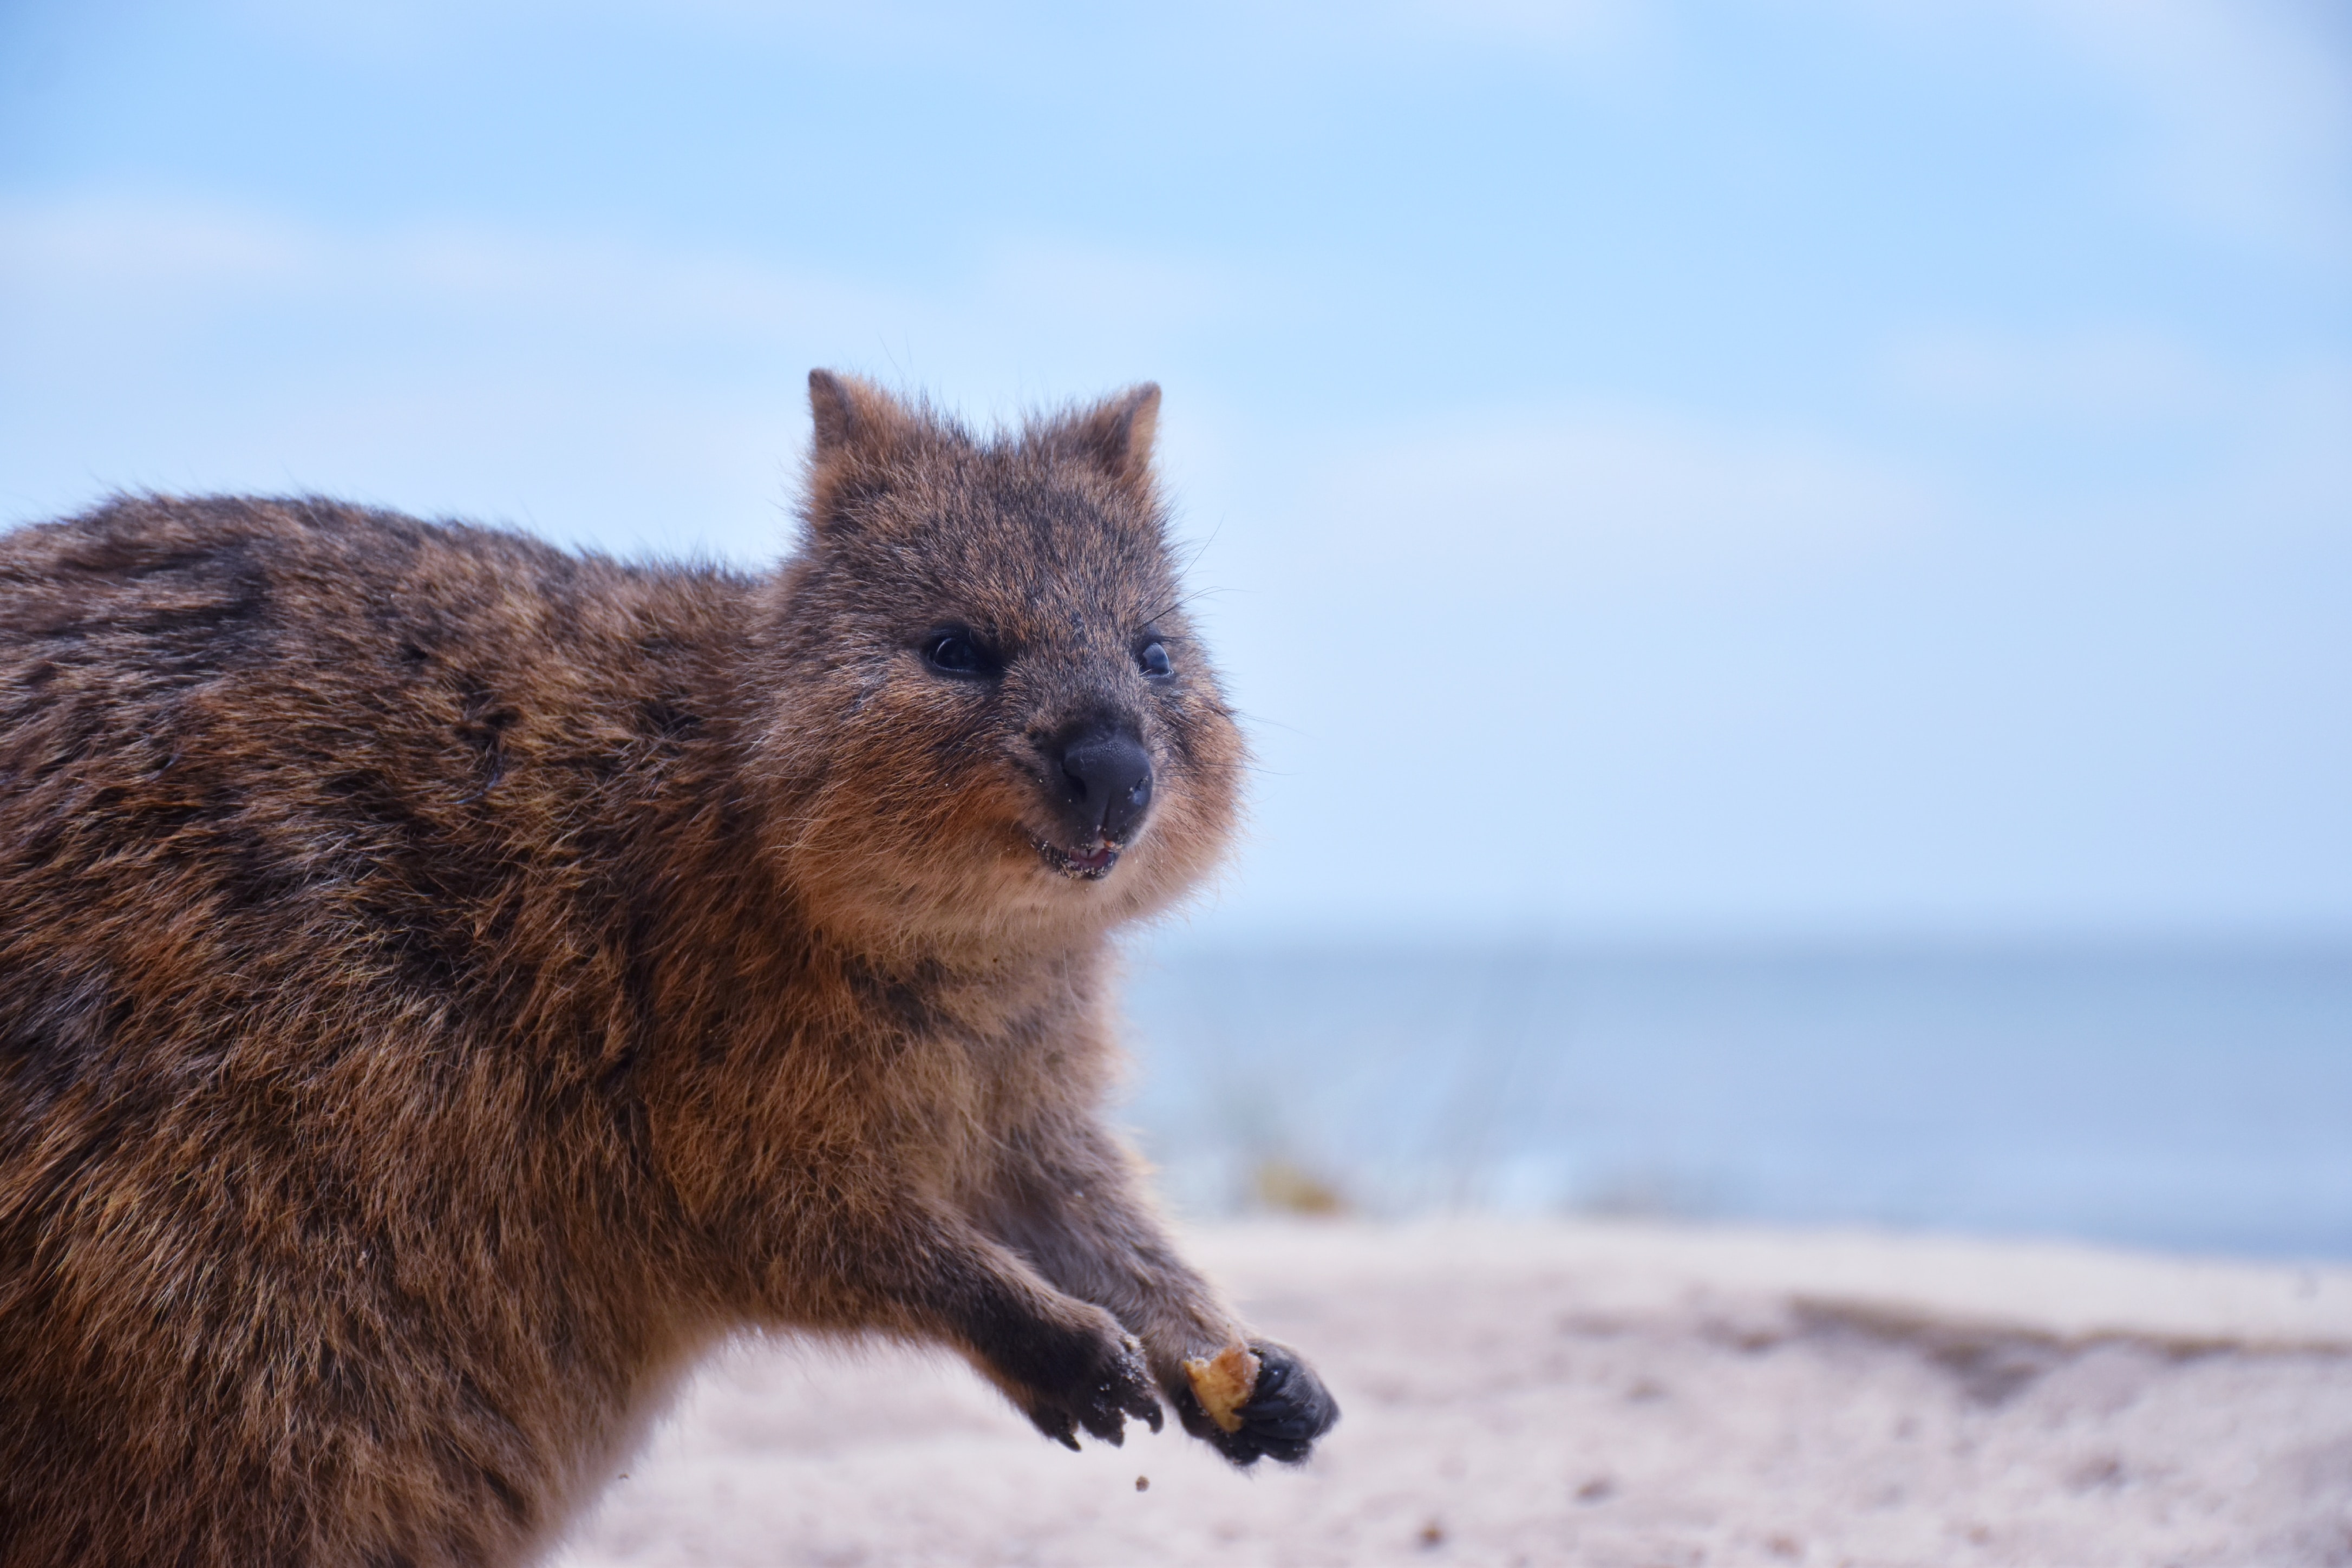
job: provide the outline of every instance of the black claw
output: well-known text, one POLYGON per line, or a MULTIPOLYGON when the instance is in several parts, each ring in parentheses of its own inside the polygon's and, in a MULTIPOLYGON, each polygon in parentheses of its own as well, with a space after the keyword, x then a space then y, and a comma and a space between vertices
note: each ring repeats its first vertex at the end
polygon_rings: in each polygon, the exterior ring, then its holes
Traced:
POLYGON ((1131 1416, 1150 1422, 1156 1431, 1160 1424, 1160 1411, 1139 1346, 1131 1338, 1091 1346, 1092 1353, 1072 1356, 1080 1375, 1058 1390, 1049 1384, 1034 1391, 1029 1417, 1043 1434, 1074 1451, 1081 1451, 1080 1433, 1116 1447, 1124 1446, 1126 1421, 1131 1416))
POLYGON ((1140 1413, 1141 1416, 1147 1423, 1150 1431, 1156 1435, 1162 1431, 1164 1420, 1162 1410, 1157 1402, 1153 1402, 1140 1413))
POLYGON ((1069 1414, 1064 1410, 1049 1410, 1032 1411, 1030 1418, 1041 1434, 1074 1450, 1079 1447, 1069 1414))

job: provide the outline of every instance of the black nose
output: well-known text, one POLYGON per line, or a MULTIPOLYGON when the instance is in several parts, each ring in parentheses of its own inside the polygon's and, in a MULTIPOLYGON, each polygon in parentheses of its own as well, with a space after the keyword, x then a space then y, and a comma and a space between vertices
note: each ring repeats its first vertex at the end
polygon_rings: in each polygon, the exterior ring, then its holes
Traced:
POLYGON ((1084 842, 1097 837, 1121 841, 1147 812, 1151 795, 1152 773, 1150 756, 1137 739, 1121 731, 1097 730, 1083 731, 1064 741, 1049 760, 1061 792, 1061 805, 1084 842))

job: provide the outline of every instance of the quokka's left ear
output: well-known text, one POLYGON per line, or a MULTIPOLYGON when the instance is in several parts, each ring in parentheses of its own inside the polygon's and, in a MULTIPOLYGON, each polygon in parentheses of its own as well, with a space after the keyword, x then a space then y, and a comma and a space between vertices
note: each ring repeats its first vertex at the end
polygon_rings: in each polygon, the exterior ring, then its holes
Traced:
POLYGON ((861 378, 816 368, 809 373, 809 386, 814 428, 813 462, 820 468, 847 461, 879 459, 901 443, 914 422, 904 406, 884 390, 861 378))
POLYGON ((1160 403, 1160 389, 1156 383, 1145 383, 1109 398, 1074 422, 1075 444, 1117 482, 1139 490, 1149 486, 1150 461, 1160 403))

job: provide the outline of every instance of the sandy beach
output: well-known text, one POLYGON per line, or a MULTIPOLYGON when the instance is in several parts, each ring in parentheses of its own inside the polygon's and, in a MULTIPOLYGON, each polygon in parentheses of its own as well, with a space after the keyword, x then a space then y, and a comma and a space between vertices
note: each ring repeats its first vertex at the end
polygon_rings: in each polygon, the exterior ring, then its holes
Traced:
POLYGON ((1347 1408, 1342 1424, 1307 1467, 1237 1476, 1173 1430, 1073 1455, 1044 1441, 958 1362, 887 1347, 742 1344, 710 1363, 554 1561, 568 1568, 701 1564, 2326 1564, 2352 1563, 2352 1270, 2184 1260, 2060 1245, 1612 1224, 1472 1222, 1410 1226, 1272 1221, 1197 1229, 1189 1242, 1262 1328, 1310 1353, 1347 1408))

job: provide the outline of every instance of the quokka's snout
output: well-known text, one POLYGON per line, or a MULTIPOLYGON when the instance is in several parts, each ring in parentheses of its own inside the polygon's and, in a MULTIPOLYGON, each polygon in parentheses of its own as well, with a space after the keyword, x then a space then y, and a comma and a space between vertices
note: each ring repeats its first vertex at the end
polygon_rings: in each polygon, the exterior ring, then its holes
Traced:
POLYGON ((1121 844, 1139 827, 1150 807, 1153 763, 1131 727, 1095 724, 1079 727, 1047 748, 1047 762, 1055 773, 1055 795, 1075 845, 1121 844))

